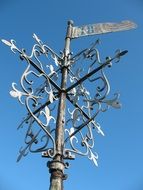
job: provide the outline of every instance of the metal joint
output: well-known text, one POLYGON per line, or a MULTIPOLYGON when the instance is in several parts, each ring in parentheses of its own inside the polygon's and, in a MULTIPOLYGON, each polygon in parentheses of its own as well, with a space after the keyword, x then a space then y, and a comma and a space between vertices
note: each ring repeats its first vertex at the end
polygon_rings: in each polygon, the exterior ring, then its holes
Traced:
POLYGON ((62 172, 57 170, 53 170, 51 173, 51 180, 54 179, 61 178, 62 180, 66 180, 68 176, 67 174, 63 174, 62 172))
POLYGON ((64 163, 56 160, 55 161, 51 161, 47 163, 47 167, 48 166, 50 171, 55 170, 57 170, 63 172, 65 167, 64 163))
POLYGON ((67 178, 67 174, 62 173, 64 172, 65 164, 63 162, 57 161, 50 161, 52 162, 48 162, 47 165, 49 167, 49 171, 51 174, 51 179, 55 179, 60 178, 63 180, 66 180, 67 178))
POLYGON ((68 69, 69 67, 69 65, 63 65, 61 68, 61 73, 63 69, 68 69))

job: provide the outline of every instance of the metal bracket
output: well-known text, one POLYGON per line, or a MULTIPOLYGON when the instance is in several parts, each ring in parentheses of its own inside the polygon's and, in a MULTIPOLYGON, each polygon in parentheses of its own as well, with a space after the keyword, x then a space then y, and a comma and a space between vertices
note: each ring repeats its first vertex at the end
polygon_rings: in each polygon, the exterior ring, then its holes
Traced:
MULTIPOLYGON (((65 152, 64 156, 63 154, 63 159, 70 160, 74 160, 75 159, 75 155, 72 155, 70 152, 66 151, 65 152)), ((48 151, 44 151, 43 153, 42 151, 42 157, 49 158, 50 158, 49 153, 48 155, 48 151)))

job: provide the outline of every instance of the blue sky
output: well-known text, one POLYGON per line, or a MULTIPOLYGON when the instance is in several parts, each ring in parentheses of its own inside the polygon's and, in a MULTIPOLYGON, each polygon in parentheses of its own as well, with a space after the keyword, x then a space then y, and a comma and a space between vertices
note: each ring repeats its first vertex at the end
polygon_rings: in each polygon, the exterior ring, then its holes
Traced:
MULTIPOLYGON (((103 22, 119 22, 123 20, 131 20, 138 24, 138 28, 134 30, 102 35, 76 39, 71 42, 71 47, 74 54, 78 51, 87 47, 94 41, 99 38, 101 42, 100 46, 102 59, 109 55, 113 56, 116 49, 129 50, 128 54, 122 58, 118 64, 114 64, 112 68, 106 71, 111 87, 111 97, 116 92, 121 93, 120 100, 123 107, 119 110, 111 109, 103 114, 97 119, 100 123, 105 134, 105 138, 96 133, 95 149, 98 153, 99 157, 98 162, 99 166, 95 167, 92 162, 86 158, 78 156, 75 160, 70 162, 71 166, 66 172, 69 176, 64 185, 65 190, 79 189, 122 190, 143 190, 143 130, 142 126, 143 120, 142 110, 143 104, 143 62, 142 58, 143 50, 143 0, 107 0, 109 1, 102 0, 98 1, 94 0, 83 1, 79 0, 68 1, 68 0, 55 1, 41 0, 42 1, 26 0, 25 1, 19 0, 0 0, 0 21, 1 25, 0 34, 0 39, 15 39, 17 43, 18 47, 24 48, 30 53, 32 46, 34 43, 32 36, 34 32, 47 44, 51 47, 58 53, 63 49, 67 23, 69 19, 73 19, 75 26, 103 22)), ((0 144, 1 155, 0 159, 1 163, 0 168, 0 190, 13 190, 48 189, 49 183, 49 174, 46 165, 47 159, 41 158, 41 154, 29 154, 18 163, 16 163, 19 148, 23 145, 24 135, 22 130, 17 131, 16 129, 26 112, 24 106, 20 105, 16 99, 11 98, 9 94, 12 82, 18 83, 25 68, 23 62, 21 62, 17 54, 13 54, 8 47, 1 43, 0 46, 1 66, 0 85, 1 89, 0 98, 1 133, 0 144)))

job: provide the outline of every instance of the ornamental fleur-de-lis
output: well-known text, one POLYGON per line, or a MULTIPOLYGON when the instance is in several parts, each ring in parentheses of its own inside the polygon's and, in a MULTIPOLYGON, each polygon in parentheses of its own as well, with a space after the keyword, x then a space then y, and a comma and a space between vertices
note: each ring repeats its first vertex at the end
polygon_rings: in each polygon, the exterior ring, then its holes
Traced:
MULTIPOLYGON (((67 129, 64 131, 68 131, 69 135, 69 136, 73 134, 75 130, 74 127, 71 127, 69 131, 67 129)), ((74 135, 70 137, 70 140, 72 143, 73 139, 76 139, 77 143, 78 141, 78 140, 74 135)))
POLYGON ((58 76, 57 72, 55 71, 53 65, 46 65, 47 68, 49 68, 50 72, 48 75, 49 77, 54 76, 54 80, 57 80, 58 76))
POLYGON ((6 45, 11 47, 12 45, 12 43, 4 39, 2 39, 2 42, 6 45))
POLYGON ((117 109, 121 108, 121 103, 118 101, 120 94, 117 94, 116 92, 115 97, 115 98, 111 100, 104 100, 103 102, 107 104, 107 105, 117 109))
POLYGON ((35 33, 34 32, 33 37, 40 45, 41 41, 35 33))
POLYGON ((89 154, 88 158, 93 161, 93 163, 97 166, 98 166, 98 162, 97 161, 98 157, 97 152, 95 155, 91 150, 90 148, 89 150, 90 154, 89 154))
POLYGON ((56 55, 52 54, 52 57, 56 65, 56 66, 60 65, 60 64, 56 55))
POLYGON ((46 118, 46 122, 45 126, 49 126, 48 125, 51 119, 53 119, 55 124, 56 121, 54 117, 50 115, 50 110, 47 105, 46 107, 45 105, 45 111, 40 111, 40 114, 44 114, 44 115, 46 118))
POLYGON ((45 86, 45 90, 49 96, 49 100, 52 104, 55 98, 56 101, 55 95, 54 97, 53 90, 51 88, 49 92, 46 88, 45 86))
POLYGON ((10 95, 14 98, 18 98, 19 102, 22 104, 24 104, 21 99, 22 97, 22 96, 26 95, 25 96, 29 95, 16 89, 15 84, 16 86, 16 83, 12 83, 12 89, 14 89, 10 91, 10 95))
POLYGON ((15 50, 16 50, 20 53, 22 52, 18 49, 14 43, 16 43, 15 40, 11 39, 13 40, 8 41, 4 39, 0 40, 6 45, 10 47, 12 51, 12 52, 16 53, 15 50))

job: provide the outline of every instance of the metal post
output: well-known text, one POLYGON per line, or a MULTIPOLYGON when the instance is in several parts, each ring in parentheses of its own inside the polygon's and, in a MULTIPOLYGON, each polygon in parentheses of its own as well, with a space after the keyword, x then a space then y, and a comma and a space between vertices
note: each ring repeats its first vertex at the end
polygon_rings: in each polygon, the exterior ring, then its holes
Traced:
POLYGON ((63 154, 64 144, 64 131, 65 117, 66 99, 66 88, 67 78, 68 72, 67 65, 69 65, 70 57, 70 36, 71 30, 73 23, 72 21, 68 21, 68 25, 67 32, 65 40, 64 57, 64 59, 62 67, 62 72, 61 89, 59 101, 58 112, 56 127, 56 135, 55 139, 56 145, 56 155, 53 160, 54 161, 49 162, 48 168, 49 166, 49 172, 51 173, 50 184, 50 190, 63 190, 63 180, 65 179, 64 170, 63 154))

